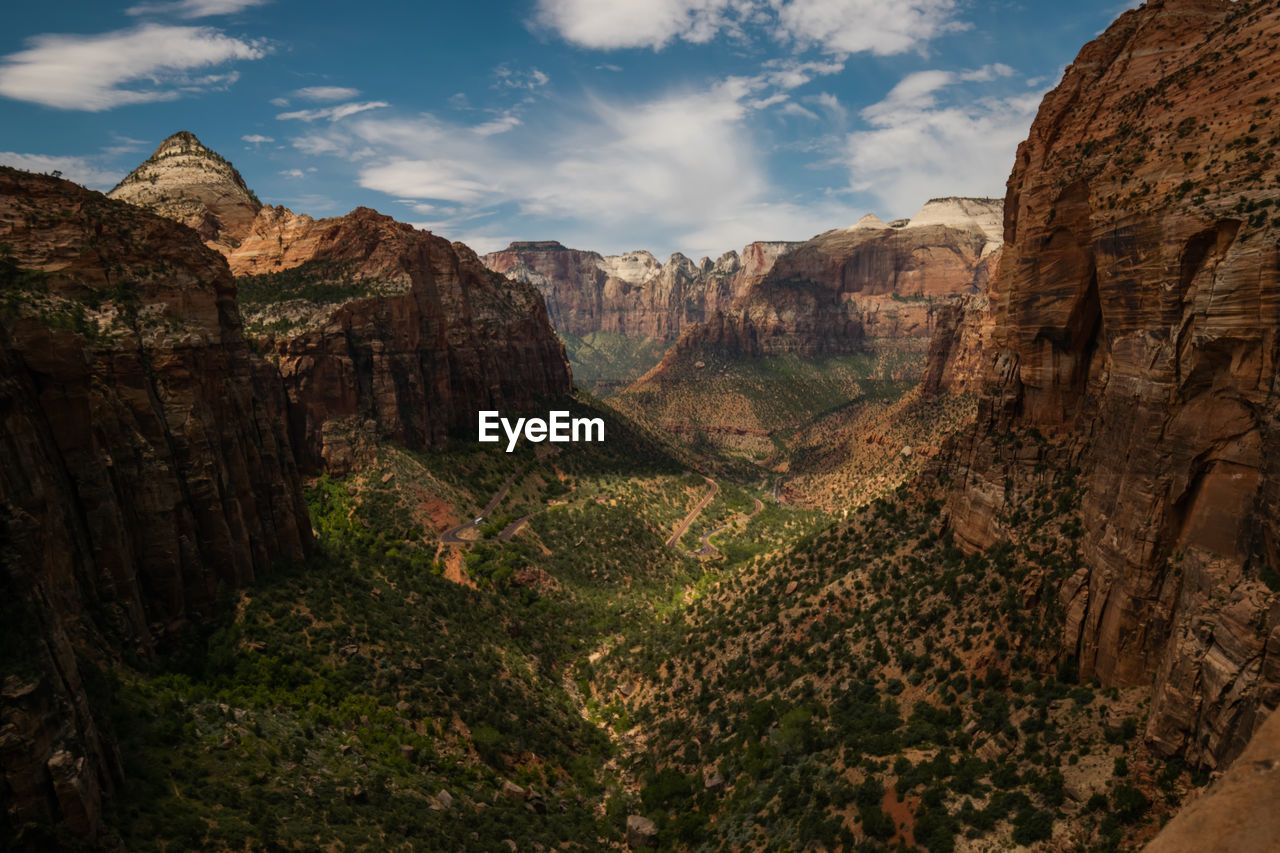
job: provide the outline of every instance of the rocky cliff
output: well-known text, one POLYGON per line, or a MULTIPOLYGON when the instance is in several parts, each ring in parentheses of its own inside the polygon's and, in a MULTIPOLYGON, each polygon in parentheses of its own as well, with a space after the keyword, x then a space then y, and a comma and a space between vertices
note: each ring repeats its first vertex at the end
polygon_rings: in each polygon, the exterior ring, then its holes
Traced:
POLYGON ((291 430, 308 463, 342 474, 358 462, 365 437, 386 438, 417 448, 438 444, 452 432, 473 433, 479 409, 520 411, 569 394, 572 384, 562 345, 551 329, 543 299, 531 285, 490 272, 467 246, 442 239, 363 207, 339 218, 316 220, 278 208, 265 208, 227 259, 239 278, 246 319, 280 369, 288 393, 291 430))
POLYGON ((793 244, 782 242, 758 242, 745 246, 741 254, 730 250, 714 262, 706 257, 696 264, 681 253, 673 254, 665 265, 648 252, 640 251, 612 256, 567 248, 555 241, 513 242, 507 249, 482 256, 485 265, 496 272, 535 285, 544 296, 553 325, 563 333, 580 336, 599 331, 650 339, 663 343, 674 341, 683 329, 730 305, 768 272, 775 260, 793 244))
MULTIPOLYGON (((300 558, 312 535, 285 422, 285 389, 273 368, 251 352, 242 330, 234 282, 223 258, 205 248, 188 228, 56 179, 0 168, 0 575, 4 587, 0 757, 0 811, 15 834, 55 820, 76 835, 92 838, 100 831, 101 802, 120 777, 120 761, 88 697, 101 678, 92 660, 122 646, 145 657, 167 636, 212 605, 219 590, 241 587, 280 560, 300 558)), ((25 846, 47 843, 27 833, 25 846)))
POLYGON ((1027 495, 1044 466, 1081 469, 1084 567, 1058 591, 1065 615, 1060 654, 1106 684, 1155 684, 1147 737, 1160 750, 1216 766, 1238 754, 1266 710, 1280 704, 1280 547, 1277 533, 1280 493, 1277 454, 1277 357, 1280 353, 1280 279, 1276 268, 1280 218, 1274 204, 1280 173, 1272 144, 1280 129, 1274 107, 1280 95, 1280 12, 1274 3, 1220 0, 1153 0, 1123 16, 1078 55, 1058 87, 1046 97, 1010 176, 1005 207, 1005 245, 998 275, 988 379, 977 426, 956 448, 950 522, 959 540, 976 549, 1004 536, 1001 514, 1027 495), (1046 443, 1008 441, 1010 434, 1042 436, 1046 443))
POLYGON ((442 441, 450 432, 474 430, 479 409, 517 410, 570 393, 571 379, 563 349, 550 326, 542 299, 532 286, 489 272, 467 246, 450 242, 362 207, 342 217, 319 220, 278 207, 256 207, 253 216, 227 215, 220 199, 237 198, 244 182, 219 158, 182 132, 166 140, 151 159, 113 192, 182 221, 216 218, 220 228, 211 246, 224 254, 239 282, 241 306, 249 329, 278 366, 287 390, 290 428, 304 467, 342 474, 353 469, 378 439, 387 438, 418 449, 442 441))

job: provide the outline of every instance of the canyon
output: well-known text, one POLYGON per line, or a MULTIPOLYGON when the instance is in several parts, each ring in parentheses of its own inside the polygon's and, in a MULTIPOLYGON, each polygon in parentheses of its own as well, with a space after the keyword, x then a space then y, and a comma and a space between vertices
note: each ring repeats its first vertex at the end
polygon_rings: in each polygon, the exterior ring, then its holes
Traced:
POLYGON ((803 242, 758 242, 714 260, 602 254, 531 240, 485 255, 363 207, 321 220, 260 202, 234 167, 186 131, 173 135, 106 197, 55 178, 0 167, 0 713, 0 841, 17 849, 357 847, 397 838, 478 849, 864 849, 902 845, 930 849, 1274 849, 1274 759, 1280 749, 1280 491, 1277 362, 1280 357, 1279 9, 1260 0, 1147 0, 1086 45, 1043 101, 1000 200, 945 197, 892 224, 871 215, 803 242), (565 448, 540 441, 556 423, 609 437, 565 448), (595 396, 574 392, 570 362, 589 367, 595 396))

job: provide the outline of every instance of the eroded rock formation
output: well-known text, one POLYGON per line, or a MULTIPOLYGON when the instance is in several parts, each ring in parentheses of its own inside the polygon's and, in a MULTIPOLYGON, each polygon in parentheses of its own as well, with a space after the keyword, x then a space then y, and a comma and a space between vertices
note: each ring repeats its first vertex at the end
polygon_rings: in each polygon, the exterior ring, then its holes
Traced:
MULTIPOLYGON (((418 230, 364 207, 344 216, 319 220, 271 205, 256 210, 253 218, 231 220, 214 207, 206 215, 220 220, 219 239, 209 244, 224 254, 239 282, 241 306, 249 329, 278 366, 287 390, 290 428, 304 466, 343 475, 358 464, 377 439, 387 438, 418 449, 441 442, 452 431, 473 430, 479 409, 518 410, 569 394, 572 384, 563 349, 550 326, 542 299, 532 285, 490 273, 468 247, 418 230)), ((178 134, 163 143, 155 156, 138 170, 148 180, 124 182, 114 193, 150 186, 142 201, 160 212, 186 222, 190 205, 233 196, 244 181, 223 174, 221 191, 186 183, 210 172, 193 172, 185 158, 164 154, 175 147, 206 150, 188 134, 178 134)), ((200 161, 226 162, 209 152, 200 161)))
POLYGON ((513 242, 507 249, 486 255, 481 259, 491 269, 512 278, 534 284, 543 295, 554 327, 575 337, 601 331, 667 343, 675 340, 684 328, 728 307, 768 272, 775 260, 793 244, 782 242, 757 242, 744 247, 742 253, 727 252, 714 262, 705 257, 697 264, 678 252, 662 265, 650 252, 640 251, 612 256, 567 248, 555 241, 513 242))
POLYGON ((276 370, 249 350, 236 305, 236 287, 224 260, 185 227, 57 179, 0 169, 0 577, 4 589, 0 756, 2 805, 13 825, 59 821, 75 834, 92 838, 100 831, 101 801, 120 777, 119 759, 87 697, 95 655, 122 645, 146 655, 167 635, 211 606, 220 588, 239 588, 280 560, 300 558, 312 535, 285 422, 285 392, 276 370))
POLYGON ((1156 684, 1147 737, 1159 749, 1217 766, 1240 752, 1262 715, 1280 703, 1280 605, 1265 580, 1280 571, 1276 361, 1280 351, 1280 280, 1276 264, 1280 221, 1273 204, 1280 174, 1270 142, 1280 130, 1273 108, 1280 93, 1280 12, 1273 3, 1220 0, 1154 0, 1124 15, 1076 58, 1060 85, 1046 97, 1010 177, 1005 208, 1005 245, 996 290, 990 373, 977 427, 957 447, 950 525, 968 547, 989 546, 1003 535, 999 516, 1044 462, 1082 469, 1085 566, 1059 592, 1066 615, 1060 655, 1079 660, 1081 674, 1111 684, 1156 684), (1039 454, 1002 442, 1001 435, 1034 429, 1059 447, 1039 454))
POLYGON ((191 132, 181 131, 165 139, 151 157, 134 170, 108 193, 109 197, 139 206, 191 227, 211 246, 219 249, 236 245, 239 235, 247 229, 262 206, 236 169, 222 157, 206 147, 191 132))

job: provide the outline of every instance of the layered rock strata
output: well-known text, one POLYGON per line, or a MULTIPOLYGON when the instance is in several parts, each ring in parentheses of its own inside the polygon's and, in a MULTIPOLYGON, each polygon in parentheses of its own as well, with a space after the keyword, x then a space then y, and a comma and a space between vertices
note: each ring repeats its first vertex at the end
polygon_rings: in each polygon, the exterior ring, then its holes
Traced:
POLYGON ((604 257, 596 252, 568 249, 556 241, 514 242, 507 249, 482 256, 483 263, 496 272, 534 285, 544 297, 552 323, 560 331, 577 337, 599 331, 667 343, 675 340, 683 329, 731 305, 768 273, 775 260, 793 244, 782 242, 754 242, 740 252, 729 251, 713 262, 707 257, 696 263, 678 252, 663 265, 646 250, 604 257))
POLYGON ((11 826, 58 822, 77 835, 94 838, 101 829, 101 801, 119 779, 120 763, 88 696, 99 677, 93 658, 121 645, 147 656, 156 644, 212 605, 220 589, 238 589, 279 561, 301 558, 312 534, 286 427, 284 386, 274 368, 253 354, 244 336, 232 277, 222 257, 204 247, 192 230, 63 181, 4 169, 0 171, 0 549, 6 648, 0 704, 0 791, 11 826))
POLYGON ((279 368, 286 387, 290 428, 304 468, 344 475, 358 465, 379 439, 390 439, 418 449, 440 443, 452 432, 474 430, 476 410, 519 410, 569 394, 572 381, 562 347, 551 328, 543 301, 533 286, 491 273, 468 247, 415 229, 364 207, 339 218, 317 219, 279 207, 256 207, 251 217, 229 216, 221 200, 237 198, 244 182, 222 159, 184 132, 162 142, 155 155, 112 193, 184 222, 208 218, 219 221, 218 238, 208 244, 224 254, 239 282, 241 306, 249 329, 279 368))
POLYGON ((1274 204, 1280 172, 1268 141, 1280 133, 1274 106, 1280 95, 1280 12, 1273 3, 1218 0, 1153 0, 1123 15, 1081 53, 1042 105, 1027 141, 1020 145, 1005 204, 1005 246, 998 277, 987 385, 977 427, 956 448, 950 522, 960 542, 977 549, 1004 536, 1000 514, 1036 482, 1034 469, 1047 463, 1081 468, 1084 567, 1059 590, 1066 616, 1060 656, 1078 660, 1082 677, 1117 685, 1155 684, 1147 737, 1159 750, 1216 766, 1238 754, 1263 715, 1280 703, 1280 606, 1272 587, 1280 584, 1280 475, 1276 360, 1280 352, 1279 212, 1274 204), (1039 453, 1001 437, 1032 430, 1060 448, 1039 453))

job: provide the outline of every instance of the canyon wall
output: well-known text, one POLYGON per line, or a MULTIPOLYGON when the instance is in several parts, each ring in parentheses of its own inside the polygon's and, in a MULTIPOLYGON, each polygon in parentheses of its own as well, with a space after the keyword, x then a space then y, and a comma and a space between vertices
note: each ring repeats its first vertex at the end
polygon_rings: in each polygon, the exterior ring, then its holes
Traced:
POLYGON ((552 323, 559 332, 580 336, 601 331, 632 337, 648 338, 663 343, 674 341, 683 329, 729 306, 767 273, 777 258, 793 244, 782 242, 758 242, 745 246, 741 254, 730 250, 714 262, 705 257, 697 264, 680 253, 673 254, 665 265, 645 250, 607 257, 592 251, 569 249, 555 241, 513 242, 507 249, 482 256, 486 267, 514 279, 534 284, 544 297, 552 323))
POLYGON ((93 839, 100 830, 101 801, 120 779, 120 761, 88 698, 96 657, 122 646, 145 656, 174 631, 211 607, 219 590, 240 588, 279 561, 301 558, 312 534, 285 421, 285 389, 274 369, 250 350, 236 305, 236 287, 222 257, 204 247, 190 229, 57 179, 0 168, 0 541, 5 649, 0 712, 0 797, 6 819, 13 824, 59 821, 75 834, 93 839))
POLYGON ((521 410, 570 394, 572 381, 562 346, 552 330, 543 301, 534 286, 490 272, 468 247, 418 230, 364 207, 338 218, 316 219, 278 207, 259 207, 250 220, 227 218, 219 206, 206 210, 209 198, 234 198, 244 181, 222 173, 222 159, 182 132, 164 141, 155 155, 112 192, 183 220, 215 217, 220 223, 219 239, 208 244, 224 254, 239 283, 241 307, 249 330, 279 369, 287 393, 289 426, 304 468, 342 475, 356 467, 380 438, 419 448, 438 444, 451 433, 473 431, 478 409, 521 410), (211 190, 204 176, 222 174, 222 190, 211 190), (181 157, 163 153, 178 146, 181 157))
MULTIPOLYGON (((1160 751, 1216 766, 1238 754, 1262 718, 1280 703, 1280 608, 1273 587, 1279 585, 1277 431, 1276 361, 1280 351, 1280 280, 1277 265, 1280 213, 1273 204, 1280 175, 1272 142, 1280 133, 1280 118, 1272 114, 1280 94, 1280 12, 1273 3, 1218 0, 1153 0, 1123 15, 1083 51, 1043 103, 1027 140, 1018 150, 1005 204, 1005 245, 994 290, 986 383, 977 426, 954 447, 950 526, 968 548, 984 548, 1004 536, 1000 515, 1035 485, 1038 467, 1081 469, 1084 567, 1059 590, 1065 616, 1060 656, 1078 661, 1081 676, 1119 685, 1156 685, 1146 736, 1160 751), (1035 431, 1048 440, 1041 450, 1002 439, 1010 433, 1035 431)), ((942 341, 937 356, 960 351, 942 341)))

